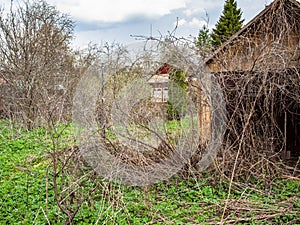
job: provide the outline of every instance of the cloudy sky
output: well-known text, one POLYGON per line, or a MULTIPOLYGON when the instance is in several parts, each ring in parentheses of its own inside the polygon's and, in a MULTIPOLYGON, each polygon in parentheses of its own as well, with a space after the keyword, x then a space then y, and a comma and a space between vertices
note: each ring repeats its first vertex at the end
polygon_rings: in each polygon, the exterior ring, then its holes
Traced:
MULTIPOLYGON (((178 27, 176 31, 176 36, 180 37, 197 36, 199 30, 206 22, 209 18, 209 27, 212 28, 218 19, 223 9, 224 0, 47 0, 48 3, 56 6, 59 11, 69 14, 76 24, 75 31, 75 38, 72 44, 76 47, 85 47, 90 42, 96 43, 113 42, 129 44, 137 41, 130 35, 141 35, 158 37, 172 31, 177 23, 178 27)), ((273 0, 237 0, 238 6, 243 10, 243 17, 246 23, 250 20, 260 11, 273 0)), ((0 0, 1 7, 8 7, 11 0, 0 0)))

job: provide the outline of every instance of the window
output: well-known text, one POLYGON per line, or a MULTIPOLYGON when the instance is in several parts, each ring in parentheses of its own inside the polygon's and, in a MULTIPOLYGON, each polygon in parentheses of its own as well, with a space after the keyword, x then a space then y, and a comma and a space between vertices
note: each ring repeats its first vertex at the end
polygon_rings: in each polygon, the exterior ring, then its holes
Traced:
POLYGON ((153 97, 154 101, 158 102, 162 101, 162 89, 160 88, 154 88, 153 91, 153 97))
POLYGON ((154 102, 167 102, 168 98, 168 88, 166 87, 164 88, 153 88, 152 94, 152 98, 154 102))
POLYGON ((163 91, 163 102, 166 102, 168 99, 168 88, 164 88, 163 91))

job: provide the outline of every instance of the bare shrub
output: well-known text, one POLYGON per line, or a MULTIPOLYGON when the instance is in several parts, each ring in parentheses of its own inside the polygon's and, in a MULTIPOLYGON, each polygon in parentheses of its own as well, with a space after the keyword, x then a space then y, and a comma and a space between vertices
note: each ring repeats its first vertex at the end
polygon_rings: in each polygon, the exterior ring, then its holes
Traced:
POLYGON ((2 97, 4 110, 6 115, 21 122, 26 127, 30 129, 38 125, 45 124, 46 121, 62 120, 65 113, 70 108, 72 88, 76 77, 75 58, 70 49, 69 44, 72 37, 73 27, 73 23, 67 16, 60 13, 53 7, 43 1, 35 2, 27 1, 17 6, 12 5, 10 10, 7 14, 2 10, 0 17, 0 39, 1 43, 0 50, 1 77, 6 83, 1 88, 4 94, 2 97))

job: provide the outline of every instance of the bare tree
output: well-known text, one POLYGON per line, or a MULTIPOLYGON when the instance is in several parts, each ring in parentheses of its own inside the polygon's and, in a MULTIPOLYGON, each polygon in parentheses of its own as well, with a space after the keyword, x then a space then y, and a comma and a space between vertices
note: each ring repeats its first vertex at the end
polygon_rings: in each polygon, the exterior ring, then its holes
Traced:
POLYGON ((69 44, 72 38, 73 24, 69 17, 60 13, 53 7, 49 5, 44 1, 27 1, 15 7, 11 7, 10 11, 6 15, 2 9, 0 16, 0 39, 1 43, 0 50, 0 77, 6 81, 5 89, 4 104, 5 110, 10 116, 23 122, 25 126, 29 129, 55 115, 60 114, 64 107, 65 101, 65 95, 70 85, 70 76, 74 74, 74 57, 70 52, 69 44))

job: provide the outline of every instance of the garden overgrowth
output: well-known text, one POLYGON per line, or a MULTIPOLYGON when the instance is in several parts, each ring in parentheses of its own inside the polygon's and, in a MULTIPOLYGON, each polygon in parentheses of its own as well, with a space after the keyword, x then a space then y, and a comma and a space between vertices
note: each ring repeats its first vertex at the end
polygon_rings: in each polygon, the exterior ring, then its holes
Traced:
MULTIPOLYGON (((87 176, 81 184, 82 193, 87 193, 97 182, 97 187, 82 204, 71 224, 220 224, 225 205, 227 206, 223 218, 224 224, 300 224, 300 181, 296 177, 279 177, 267 186, 260 182, 255 180, 248 183, 233 183, 231 192, 228 196, 229 182, 226 178, 215 179, 211 171, 205 173, 189 172, 188 176, 176 175, 169 180, 143 187, 128 187, 115 182, 110 182, 95 175, 87 176)), ((55 132, 43 128, 39 128, 29 131, 11 125, 9 121, 3 119, 0 124, 0 175, 1 179, 0 188, 0 224, 62 224, 66 223, 67 218, 57 205, 51 175, 53 163, 50 154, 54 147, 67 150, 70 146, 75 145, 73 130, 70 125, 60 125, 55 132), (53 142, 54 138, 57 142, 53 142)), ((59 185, 72 178, 61 176, 57 181, 59 185)), ((75 195, 77 186, 73 185, 75 195)), ((84 171, 90 173, 87 166, 84 171)), ((63 184, 60 191, 65 191, 63 184)))

